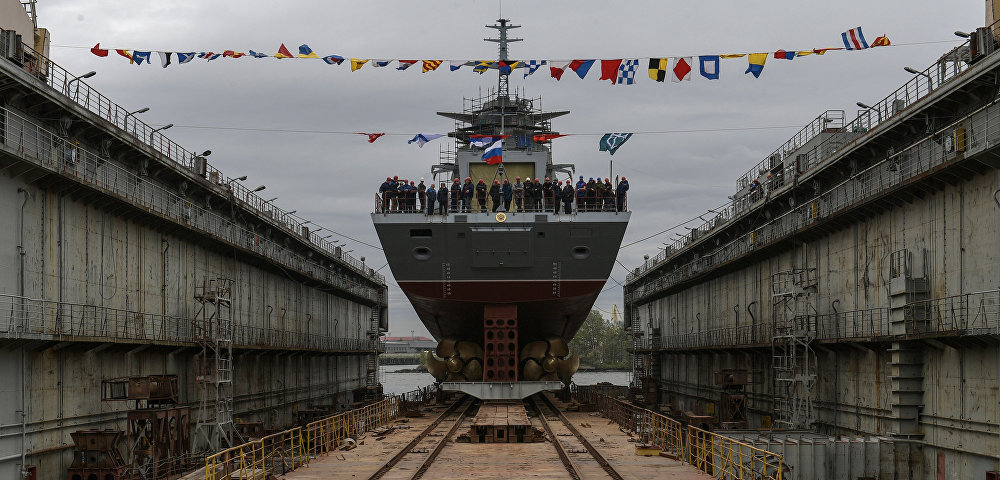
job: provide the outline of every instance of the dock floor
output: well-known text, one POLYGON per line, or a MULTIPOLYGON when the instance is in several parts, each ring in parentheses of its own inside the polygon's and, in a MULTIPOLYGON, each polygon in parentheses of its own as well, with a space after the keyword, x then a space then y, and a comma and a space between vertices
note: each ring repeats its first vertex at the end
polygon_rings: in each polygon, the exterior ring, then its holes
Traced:
MULTIPOLYGON (((513 480, 522 478, 563 480, 571 478, 550 441, 535 443, 456 443, 454 437, 467 432, 472 420, 470 416, 452 437, 422 478, 438 480, 491 479, 513 480)), ((336 451, 313 460, 308 466, 286 474, 283 478, 302 480, 344 478, 366 479, 401 450, 446 409, 447 405, 424 407, 425 417, 401 419, 395 424, 398 428, 378 441, 369 432, 360 439, 358 447, 349 451, 336 451)), ((625 479, 707 479, 711 477, 682 462, 663 457, 643 457, 635 454, 635 443, 613 423, 595 413, 564 412, 570 421, 625 479)), ((412 462, 406 457, 382 478, 387 480, 409 478, 425 456, 416 454, 434 446, 441 438, 430 436, 416 446, 412 462)), ((560 436, 571 451, 568 455, 584 479, 609 477, 588 453, 572 453, 575 440, 560 436)), ((561 410, 564 404, 554 401, 561 410)))

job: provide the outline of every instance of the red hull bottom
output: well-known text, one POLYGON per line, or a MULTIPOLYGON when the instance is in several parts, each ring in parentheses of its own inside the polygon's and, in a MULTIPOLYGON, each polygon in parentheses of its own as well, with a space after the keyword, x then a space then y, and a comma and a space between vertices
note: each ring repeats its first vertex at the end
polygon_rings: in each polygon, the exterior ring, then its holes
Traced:
POLYGON ((516 304, 520 345, 553 336, 563 338, 568 342, 584 322, 606 281, 601 280, 554 281, 481 281, 421 282, 403 281, 397 282, 413 305, 420 319, 436 339, 451 338, 483 343, 483 308, 489 304, 516 304))

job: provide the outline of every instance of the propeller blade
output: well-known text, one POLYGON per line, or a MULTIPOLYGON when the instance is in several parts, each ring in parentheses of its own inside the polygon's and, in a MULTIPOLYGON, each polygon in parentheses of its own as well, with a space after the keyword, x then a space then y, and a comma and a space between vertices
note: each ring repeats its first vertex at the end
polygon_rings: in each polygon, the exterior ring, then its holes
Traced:
POLYGON ((455 348, 458 354, 463 360, 467 360, 475 358, 483 358, 483 352, 482 347, 475 343, 466 341, 460 341, 456 343, 455 348))
POLYGON ((541 360, 545 355, 545 353, 548 348, 548 342, 544 341, 535 341, 527 344, 522 348, 518 359, 523 362, 530 358, 541 360))
POLYGON ((558 360, 554 357, 550 355, 546 355, 542 360, 541 365, 545 372, 551 373, 556 371, 558 360))
POLYGON ((559 379, 557 374, 553 372, 551 373, 547 373, 540 378, 540 380, 545 381, 558 381, 559 379))
POLYGON ((522 378, 527 381, 536 381, 545 373, 540 365, 533 358, 529 358, 524 362, 522 371, 523 373, 522 378))
POLYGON ((455 356, 449 357, 446 362, 448 371, 454 374, 458 373, 463 369, 465 365, 462 359, 455 356))
POLYGON ((456 340, 447 338, 441 340, 438 345, 436 351, 437 356, 441 358, 448 358, 454 355, 455 349, 456 340))
POLYGON ((483 373, 483 369, 480 360, 475 358, 467 361, 461 373, 464 377, 470 381, 482 381, 483 373))
POLYGON ((557 362, 557 372, 559 379, 565 383, 569 382, 573 374, 575 374, 580 365, 580 356, 574 351, 570 356, 557 362))
POLYGON ((438 358, 429 351, 426 360, 426 367, 428 371, 436 380, 441 381, 445 380, 447 373, 447 366, 446 361, 438 358))
POLYGON ((549 345, 548 352, 552 355, 558 358, 562 358, 569 354, 568 344, 565 340, 559 337, 549 337, 547 340, 549 345))

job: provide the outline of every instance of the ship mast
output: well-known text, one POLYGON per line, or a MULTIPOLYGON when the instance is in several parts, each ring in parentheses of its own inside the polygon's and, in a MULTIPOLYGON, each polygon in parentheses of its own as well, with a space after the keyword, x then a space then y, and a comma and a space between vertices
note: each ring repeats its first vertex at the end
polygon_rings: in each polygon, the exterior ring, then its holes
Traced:
MULTIPOLYGON (((484 40, 490 42, 494 42, 499 44, 499 62, 508 63, 510 62, 508 55, 508 44, 512 42, 524 41, 520 38, 508 38, 508 31, 511 29, 520 28, 520 25, 511 25, 509 19, 500 18, 497 21, 500 25, 486 25, 487 28, 492 28, 498 30, 499 38, 485 38, 484 40)), ((508 76, 498 65, 499 77, 498 99, 508 97, 508 76)))

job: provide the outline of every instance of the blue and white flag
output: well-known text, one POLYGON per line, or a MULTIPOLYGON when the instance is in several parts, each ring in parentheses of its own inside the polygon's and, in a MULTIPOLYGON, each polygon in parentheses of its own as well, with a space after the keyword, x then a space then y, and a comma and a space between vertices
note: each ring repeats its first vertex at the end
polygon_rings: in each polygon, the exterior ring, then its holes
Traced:
POLYGON ((532 74, 539 68, 547 63, 545 60, 529 60, 525 62, 526 71, 524 74, 524 78, 532 74))
POLYGON ((134 51, 132 55, 132 59, 137 65, 141 65, 145 61, 148 63, 150 63, 151 52, 147 51, 134 51))
POLYGON ((497 141, 488 147, 482 156, 482 160, 488 164, 492 165, 502 163, 502 147, 503 139, 497 141))
POLYGON ((251 56, 255 58, 262 58, 270 56, 270 55, 250 50, 249 52, 249 56, 251 56))
POLYGON ((450 71, 455 71, 459 69, 470 62, 469 60, 450 60, 450 71))
POLYGON ((862 32, 861 27, 857 27, 847 31, 847 32, 842 33, 842 39, 847 50, 857 50, 869 48, 869 45, 865 39, 862 32))
POLYGON ((626 59, 620 64, 616 83, 619 84, 633 85, 634 81, 635 71, 638 65, 638 59, 626 59))
POLYGON ((393 60, 391 59, 373 59, 372 62, 372 66, 375 67, 385 67, 389 65, 393 60))
POLYGON ((498 141, 506 138, 510 135, 469 135, 469 140, 470 146, 481 147, 485 147, 498 141))
POLYGON ((178 60, 178 64, 182 64, 187 63, 194 59, 196 55, 194 52, 182 53, 184 52, 175 52, 178 60))
POLYGON ((442 134, 437 134, 421 133, 416 135, 408 141, 408 144, 411 144, 415 142, 418 144, 418 147, 422 148, 425 144, 433 140, 445 136, 442 134))

